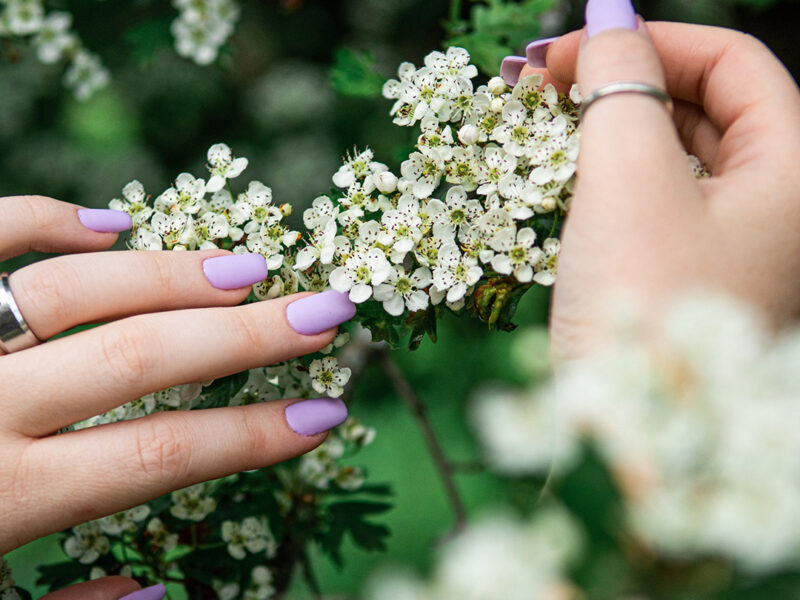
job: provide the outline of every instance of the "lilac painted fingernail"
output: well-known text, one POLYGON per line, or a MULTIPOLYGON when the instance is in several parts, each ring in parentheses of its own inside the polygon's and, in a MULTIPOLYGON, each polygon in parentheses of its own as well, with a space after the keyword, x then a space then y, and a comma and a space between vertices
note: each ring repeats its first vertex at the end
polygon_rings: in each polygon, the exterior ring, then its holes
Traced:
POLYGON ((639 27, 631 0, 588 0, 585 13, 587 28, 587 36, 591 38, 595 35, 604 31, 614 29, 624 29, 635 30, 639 27))
POLYGON ((506 56, 503 60, 501 65, 500 74, 504 81, 510 86, 514 86, 518 82, 520 74, 523 68, 527 64, 527 60, 525 57, 513 56, 506 56))
POLYGON ((551 44, 560 37, 552 37, 531 42, 526 48, 527 65, 536 68, 546 68, 546 58, 547 50, 551 44))
POLYGON ((243 288, 264 280, 268 277, 268 269, 264 257, 256 253, 249 253, 245 254, 235 254, 210 258, 203 261, 202 268, 207 280, 217 289, 229 290, 243 288))
POLYGON ((338 292, 334 290, 330 290, 297 300, 288 305, 286 309, 286 317, 289 324, 296 332, 305 335, 314 335, 320 333, 351 319, 356 314, 356 306, 349 298, 348 294, 338 292))
POLYGON ((132 220, 130 215, 123 211, 107 209, 79 209, 77 212, 79 220, 83 226, 93 231, 102 233, 113 232, 117 233, 131 229, 132 225, 132 220))
POLYGON ((304 436, 311 436, 328 430, 343 423, 347 419, 348 413, 346 406, 342 400, 331 398, 319 398, 297 402, 288 406, 285 410, 286 419, 290 428, 297 433, 304 436))
POLYGON ((166 594, 166 590, 164 584, 158 584, 153 586, 142 589, 127 595, 118 600, 162 600, 166 594))

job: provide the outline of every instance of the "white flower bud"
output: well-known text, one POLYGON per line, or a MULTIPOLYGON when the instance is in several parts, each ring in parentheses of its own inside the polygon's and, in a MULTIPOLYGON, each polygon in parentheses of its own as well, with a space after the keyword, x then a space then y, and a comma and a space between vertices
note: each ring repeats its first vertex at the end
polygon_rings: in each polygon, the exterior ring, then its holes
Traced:
POLYGON ((498 96, 505 92, 507 88, 505 81, 501 77, 497 76, 489 80, 487 87, 490 93, 496 96, 498 96))
POLYGON ((386 194, 393 193, 397 188, 398 179, 394 174, 389 171, 383 171, 374 176, 374 182, 375 186, 381 193, 386 194))
POLYGON ((501 113, 505 105, 505 101, 499 97, 495 97, 491 102, 490 107, 491 111, 497 113, 501 113))
POLYGON ((458 133, 458 139, 465 145, 472 145, 476 143, 479 139, 480 133, 476 125, 471 124, 467 124, 460 129, 458 133))
POLYGON ((556 199, 553 197, 545 197, 542 201, 541 207, 547 212, 550 212, 556 209, 556 199))

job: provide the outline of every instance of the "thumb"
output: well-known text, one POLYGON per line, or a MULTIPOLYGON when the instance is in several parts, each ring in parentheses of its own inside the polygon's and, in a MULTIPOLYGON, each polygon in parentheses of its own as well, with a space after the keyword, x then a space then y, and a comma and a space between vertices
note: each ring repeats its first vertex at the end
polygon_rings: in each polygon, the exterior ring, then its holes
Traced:
POLYGON ((43 596, 40 600, 161 600, 165 595, 166 590, 162 584, 142 589, 138 583, 130 578, 118 576, 109 576, 85 582, 79 583, 43 596))
MULTIPOLYGON (((592 191, 592 196, 602 200, 604 210, 630 210, 630 198, 653 199, 647 211, 674 210, 680 207, 665 205, 666 194, 659 194, 661 202, 652 194, 654 190, 676 192, 668 195, 683 202, 697 203, 700 191, 688 166, 683 148, 671 117, 663 102, 646 94, 638 93, 622 93, 603 97, 587 108, 583 118, 579 162, 579 186, 592 191)), ((664 73, 659 56, 645 26, 637 17, 630 0, 589 0, 586 7, 586 27, 578 57, 577 78, 581 93, 584 98, 605 85, 616 82, 635 82, 647 84, 662 90, 666 88, 664 73)))

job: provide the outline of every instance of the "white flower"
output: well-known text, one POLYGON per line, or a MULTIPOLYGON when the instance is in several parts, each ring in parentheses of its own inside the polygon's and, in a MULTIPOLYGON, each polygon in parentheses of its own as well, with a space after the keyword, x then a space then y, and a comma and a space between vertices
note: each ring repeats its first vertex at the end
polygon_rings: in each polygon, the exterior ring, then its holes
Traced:
POLYGON ((338 170, 332 178, 334 185, 345 190, 358 181, 364 181, 369 175, 381 172, 386 170, 386 166, 379 163, 373 162, 374 153, 368 148, 362 152, 352 155, 348 154, 343 165, 338 170))
POLYGON ((333 260, 336 248, 335 244, 335 240, 337 228, 336 221, 331 218, 324 227, 324 229, 313 235, 312 241, 306 246, 301 249, 296 256, 295 269, 303 271, 309 268, 318 260, 324 265, 331 264, 333 260))
POLYGON ((69 31, 72 24, 72 14, 65 12, 55 11, 50 13, 45 17, 34 41, 37 51, 37 56, 42 63, 49 64, 55 63, 63 58, 67 50, 77 46, 79 42, 75 36, 69 31))
POLYGON ((534 267, 536 271, 533 280, 541 285, 548 286, 553 285, 556 279, 558 259, 560 248, 560 243, 558 239, 554 238, 549 238, 544 241, 542 248, 544 252, 539 261, 534 267))
POLYGON ((316 359, 312 361, 309 367, 309 374, 311 378, 311 384, 313 388, 317 393, 327 395, 328 397, 337 398, 342 395, 344 387, 349 380, 351 375, 351 369, 344 367, 339 367, 337 359, 333 357, 327 356, 320 359, 316 359))
POLYGON ((33 34, 38 32, 43 27, 44 9, 41 0, 7 0, 5 3, 5 9, 0 15, 0 30, 6 30, 12 34, 22 36, 33 34))
MULTIPOLYGON (((577 158, 579 150, 579 136, 575 134, 568 138, 556 137, 550 142, 542 145, 535 151, 531 163, 539 165, 532 170, 529 176, 530 180, 538 185, 543 185, 552 181, 561 183, 565 182, 575 174, 577 166, 577 158)), ((560 116, 555 119, 561 119, 565 121, 564 116, 560 116)))
POLYGON ((267 558, 273 557, 278 547, 270 531, 265 518, 247 517, 239 523, 231 521, 222 522, 221 534, 223 539, 227 544, 227 549, 231 556, 239 560, 244 559, 248 551, 254 554, 266 551, 267 558))
POLYGON ((206 185, 204 179, 197 179, 188 173, 180 173, 176 179, 175 186, 168 189, 155 200, 154 206, 157 211, 169 214, 179 212, 194 215, 201 210, 206 191, 206 185))
POLYGON ((152 208, 146 202, 146 194, 143 186, 139 181, 135 180, 127 184, 122 191, 123 199, 114 199, 109 202, 109 208, 126 212, 132 217, 133 226, 139 226, 148 221, 154 212, 152 208))
POLYGON ((239 16, 239 8, 237 3, 232 0, 173 0, 173 4, 180 10, 179 16, 173 22, 171 26, 172 33, 175 38, 175 47, 178 54, 192 60, 201 65, 209 64, 215 60, 220 48, 227 40, 233 31, 234 25, 239 16))
POLYGON ((189 219, 180 239, 181 243, 187 245, 190 249, 198 248, 202 250, 216 248, 215 240, 226 238, 228 236, 230 228, 227 219, 222 215, 218 215, 211 212, 206 212, 199 220, 189 219))
POLYGON ((434 302, 441 301, 445 291, 447 302, 455 303, 462 299, 470 287, 479 281, 483 271, 474 259, 462 255, 457 246, 449 244, 442 247, 438 254, 438 264, 433 273, 433 285, 435 289, 431 291, 431 298, 434 302))
POLYGON ((420 199, 428 198, 438 186, 444 171, 444 160, 436 149, 422 147, 420 152, 415 152, 410 155, 408 160, 404 161, 401 166, 401 175, 411 183, 414 196, 420 199))
POLYGON ((146 534, 149 539, 152 546, 164 552, 168 552, 174 549, 178 543, 178 535, 169 532, 165 525, 160 518, 156 517, 150 520, 146 528, 146 534))
POLYGON ((390 235, 390 239, 377 238, 382 242, 392 245, 391 259, 393 263, 400 263, 422 237, 422 221, 419 215, 419 202, 412 198, 403 198, 398 203, 397 209, 384 212, 381 222, 390 235))
POLYGON ((80 100, 86 100, 97 90, 106 86, 110 80, 110 76, 107 70, 102 64, 99 58, 85 50, 82 49, 75 53, 69 66, 64 76, 64 85, 72 90, 76 98, 80 100))
POLYGON ((337 217, 339 210, 328 196, 318 196, 312 203, 311 208, 305 210, 303 214, 303 222, 306 228, 313 231, 325 228, 329 221, 337 217))
POLYGON ((375 186, 381 193, 386 194, 393 193, 397 187, 398 179, 396 175, 387 170, 377 174, 373 178, 375 186))
POLYGON ((480 133, 477 127, 473 124, 466 124, 458 130, 458 138, 461 143, 468 146, 477 143, 480 138, 480 133))
POLYGON ((170 513, 177 518, 199 522, 216 509, 216 500, 210 495, 209 490, 206 484, 199 484, 176 491, 171 493, 171 500, 170 513))
POLYGON ((210 147, 207 155, 211 176, 206 187, 208 191, 212 193, 222 189, 228 179, 232 179, 237 177, 247 168, 248 161, 245 157, 233 158, 231 150, 225 143, 219 143, 210 147))
POLYGON ((480 202, 474 199, 470 200, 463 186, 456 186, 449 189, 444 202, 436 199, 431 199, 425 207, 433 225, 433 235, 449 241, 453 241, 456 231, 460 229, 469 229, 475 220, 482 216, 483 210, 480 202))
POLYGON ((103 533, 118 536, 125 532, 132 532, 136 531, 137 523, 147 518, 150 512, 150 508, 146 505, 141 505, 125 511, 120 512, 110 516, 102 518, 98 522, 103 533))
POLYGON ((499 273, 507 275, 513 274, 521 283, 529 283, 533 278, 534 266, 545 256, 541 249, 534 246, 537 234, 530 228, 524 228, 517 231, 513 228, 506 228, 495 234, 490 243, 493 249, 498 252, 491 260, 492 268, 499 273))
POLYGON ((110 544, 109 540, 102 532, 99 524, 95 521, 76 526, 72 530, 72 535, 64 542, 64 550, 69 557, 77 560, 82 564, 90 564, 96 560, 102 555, 108 553, 110 549, 110 544))
POLYGON ((355 303, 363 303, 372 296, 374 287, 384 282, 392 272, 392 268, 384 253, 380 249, 374 248, 366 252, 358 253, 347 259, 344 266, 336 268, 330 275, 330 285, 334 290, 344 293, 349 292, 350 300, 355 303))
POLYGON ((484 195, 490 194, 498 189, 498 185, 500 181, 513 172, 517 164, 517 158, 509 154, 501 148, 493 147, 487 147, 483 154, 483 159, 480 165, 480 180, 481 184, 478 188, 478 193, 484 195))
POLYGON ((491 135, 492 139, 503 145, 504 149, 510 154, 517 157, 525 155, 536 141, 534 125, 529 119, 526 109, 520 101, 511 101, 504 105, 502 112, 502 121, 493 131, 491 135))
POLYGON ((432 278, 430 270, 422 266, 409 275, 402 267, 396 266, 386 282, 375 287, 374 296, 376 300, 382 302, 386 312, 393 316, 400 316, 406 308, 412 312, 427 309, 429 301, 428 294, 423 290, 431 284, 432 278))

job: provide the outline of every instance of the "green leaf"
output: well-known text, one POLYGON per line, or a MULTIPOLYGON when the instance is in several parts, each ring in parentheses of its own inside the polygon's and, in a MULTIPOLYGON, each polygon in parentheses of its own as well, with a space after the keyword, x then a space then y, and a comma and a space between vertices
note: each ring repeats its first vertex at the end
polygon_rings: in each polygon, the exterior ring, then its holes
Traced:
POLYGON ((345 48, 339 48, 336 52, 333 65, 330 72, 332 86, 336 91, 345 96, 364 98, 378 98, 381 94, 384 78, 374 70, 374 59, 368 51, 356 51, 345 48))
POLYGON ((37 585, 44 585, 51 591, 63 588, 84 579, 88 569, 74 561, 66 561, 53 564, 37 566, 37 569, 40 575, 36 582, 37 585))
POLYGON ((205 388, 201 395, 195 408, 200 409, 215 408, 228 406, 231 398, 239 392, 246 383, 248 378, 248 372, 246 371, 220 379, 214 381, 209 387, 205 388))
POLYGON ((393 508, 393 504, 381 502, 359 501, 336 502, 327 507, 330 517, 330 527, 327 533, 322 538, 322 546, 336 565, 341 567, 342 559, 340 549, 345 533, 349 533, 355 544, 365 550, 376 551, 386 551, 385 539, 390 533, 389 528, 384 525, 375 524, 365 520, 365 516, 383 513, 393 508))

